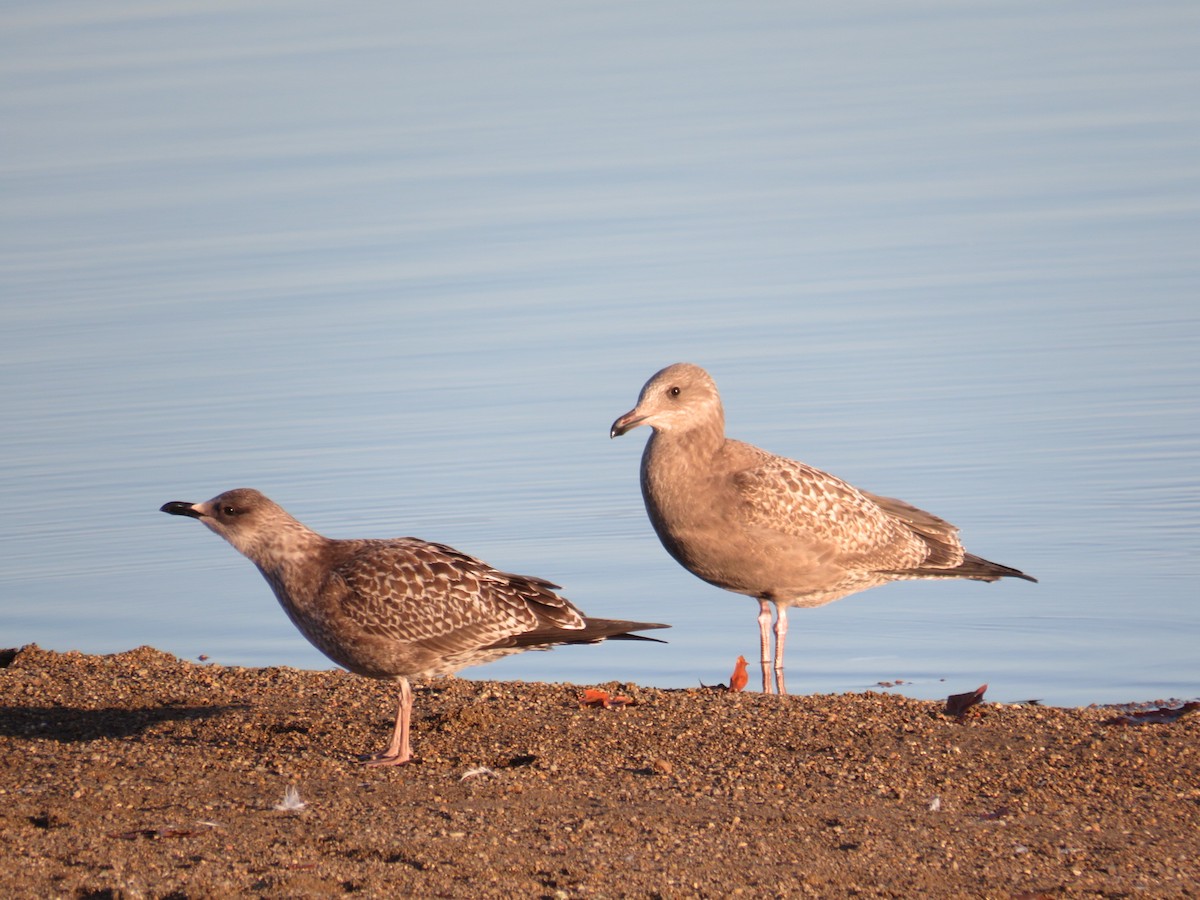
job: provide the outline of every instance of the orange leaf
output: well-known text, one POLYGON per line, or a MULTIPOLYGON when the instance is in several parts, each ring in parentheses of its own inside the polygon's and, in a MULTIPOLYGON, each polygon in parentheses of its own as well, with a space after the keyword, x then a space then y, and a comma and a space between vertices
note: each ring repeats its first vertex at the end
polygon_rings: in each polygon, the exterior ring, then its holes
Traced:
POLYGON ((730 678, 729 689, 732 692, 741 692, 745 687, 748 681, 747 662, 744 656, 738 656, 734 670, 730 678))
POLYGON ((613 696, 606 691, 598 689, 586 689, 580 699, 580 706, 585 707, 599 707, 607 709, 621 709, 627 706, 637 705, 635 700, 621 695, 613 696))

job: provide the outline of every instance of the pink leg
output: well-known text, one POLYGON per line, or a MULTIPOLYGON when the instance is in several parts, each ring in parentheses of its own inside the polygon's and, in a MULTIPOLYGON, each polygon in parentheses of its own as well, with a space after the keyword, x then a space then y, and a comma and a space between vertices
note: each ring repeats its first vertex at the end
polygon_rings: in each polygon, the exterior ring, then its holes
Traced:
POLYGON ((788 630, 787 611, 787 606, 777 605, 777 616, 774 628, 775 640, 775 648, 774 671, 778 692, 782 695, 787 693, 784 676, 784 655, 786 635, 788 630))
POLYGON ((759 599, 760 611, 757 617, 760 633, 760 655, 762 674, 762 692, 768 694, 773 692, 773 687, 770 671, 771 667, 769 631, 771 623, 771 614, 768 600, 759 599))
POLYGON ((392 739, 386 751, 365 761, 367 766, 401 765, 406 764, 413 760, 409 735, 412 704, 413 700, 410 682, 406 677, 399 677, 400 693, 399 707, 392 739))

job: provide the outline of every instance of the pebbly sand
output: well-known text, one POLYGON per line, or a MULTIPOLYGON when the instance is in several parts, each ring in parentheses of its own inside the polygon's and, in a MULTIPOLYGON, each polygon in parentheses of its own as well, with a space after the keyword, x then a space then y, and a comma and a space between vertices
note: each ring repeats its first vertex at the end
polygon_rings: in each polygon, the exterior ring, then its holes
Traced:
POLYGON ((708 690, 659 690, 628 684, 598 686, 636 701, 625 709, 581 707, 582 686, 439 680, 416 684, 413 745, 421 763, 392 769, 362 767, 355 756, 383 749, 395 710, 395 687, 336 671, 230 668, 183 661, 147 647, 108 657, 48 652, 32 646, 0 654, 0 829, 4 833, 0 894, 10 898, 392 897, 1191 897, 1200 896, 1200 714, 1160 724, 1109 724, 1120 711, 982 704, 960 719, 945 715, 943 705, 885 693, 781 697, 708 690))

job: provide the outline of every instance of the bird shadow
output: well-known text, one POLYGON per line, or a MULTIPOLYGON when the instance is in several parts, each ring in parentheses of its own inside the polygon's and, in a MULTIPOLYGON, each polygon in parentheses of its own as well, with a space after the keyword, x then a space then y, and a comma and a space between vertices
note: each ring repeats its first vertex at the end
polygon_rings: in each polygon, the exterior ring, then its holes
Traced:
POLYGON ((134 709, 115 707, 92 709, 77 709, 66 707, 0 707, 0 736, 13 738, 46 739, 67 743, 87 741, 105 738, 121 738, 137 735, 160 723, 176 721, 198 721, 221 715, 232 710, 247 708, 245 703, 213 706, 175 706, 158 708, 134 709))

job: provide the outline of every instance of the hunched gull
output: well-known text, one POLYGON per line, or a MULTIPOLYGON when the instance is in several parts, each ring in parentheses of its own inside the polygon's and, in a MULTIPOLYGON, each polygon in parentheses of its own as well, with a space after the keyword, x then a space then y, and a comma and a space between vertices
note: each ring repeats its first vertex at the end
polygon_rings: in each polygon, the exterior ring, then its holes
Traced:
POLYGON ((400 699, 394 732, 388 750, 367 760, 369 765, 401 765, 412 759, 409 731, 412 705, 410 678, 443 675, 529 649, 613 639, 652 640, 629 632, 669 627, 659 624, 588 618, 555 591, 558 586, 542 579, 502 572, 449 546, 412 538, 332 540, 311 530, 257 490, 243 488, 229 491, 202 503, 174 501, 161 506, 161 512, 196 518, 257 565, 291 620, 315 647, 336 663, 356 674, 399 681, 400 699))
POLYGON ((652 428, 641 462, 641 489, 649 518, 666 551, 691 573, 713 585, 758 599, 763 691, 771 692, 769 641, 770 603, 775 605, 774 687, 786 694, 783 670, 788 607, 816 607, 881 584, 905 579, 954 578, 991 582, 1005 576, 1037 581, 1020 571, 965 552, 955 526, 904 501, 867 493, 828 473, 725 436, 723 407, 714 381, 700 366, 681 362, 657 372, 642 389, 636 407, 614 421, 609 437, 617 437, 642 424, 652 428))

